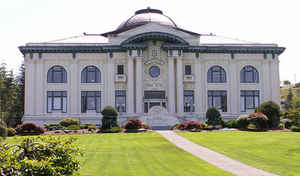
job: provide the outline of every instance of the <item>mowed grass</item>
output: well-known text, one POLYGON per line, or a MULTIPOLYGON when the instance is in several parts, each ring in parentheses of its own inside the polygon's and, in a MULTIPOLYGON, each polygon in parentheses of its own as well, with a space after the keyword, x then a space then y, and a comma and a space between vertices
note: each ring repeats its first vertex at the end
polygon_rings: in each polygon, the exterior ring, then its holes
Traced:
MULTIPOLYGON (((154 176, 227 176, 233 175, 205 162, 186 152, 178 148, 158 134, 154 132, 150 133, 135 133, 105 134, 97 134, 71 135, 79 139, 75 142, 79 145, 85 148, 85 156, 81 158, 82 169, 79 171, 85 176, 154 176)), ((16 143, 19 138, 7 138, 8 143, 16 143)))
POLYGON ((200 133, 182 132, 177 133, 196 143, 228 156, 232 158, 261 169, 266 170, 270 172, 276 173, 283 176, 300 176, 300 133, 286 132, 255 132, 233 131, 227 132, 204 132, 200 133))

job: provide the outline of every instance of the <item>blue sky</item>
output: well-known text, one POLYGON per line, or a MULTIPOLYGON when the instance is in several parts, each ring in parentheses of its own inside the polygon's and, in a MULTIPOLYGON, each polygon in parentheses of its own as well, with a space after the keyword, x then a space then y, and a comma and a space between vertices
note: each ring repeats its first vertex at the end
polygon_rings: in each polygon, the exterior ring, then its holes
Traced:
POLYGON ((249 41, 264 43, 276 43, 288 49, 280 56, 280 74, 281 80, 287 79, 294 82, 294 75, 297 74, 297 81, 300 81, 299 56, 298 49, 299 51, 300 27, 299 20, 300 14, 298 2, 294 0, 285 1, 275 0, 228 0, 224 1, 218 0, 188 0, 184 1, 156 0, 136 0, 124 1, 110 0, 106 1, 102 0, 2 0, 0 4, 0 62, 5 61, 10 69, 14 69, 16 72, 23 58, 17 47, 29 42, 43 42, 82 34, 83 32, 92 33, 102 33, 113 30, 123 21, 129 18, 136 10, 148 7, 157 8, 162 10, 164 14, 172 18, 179 27, 199 33, 213 33, 218 35, 241 39, 249 41))

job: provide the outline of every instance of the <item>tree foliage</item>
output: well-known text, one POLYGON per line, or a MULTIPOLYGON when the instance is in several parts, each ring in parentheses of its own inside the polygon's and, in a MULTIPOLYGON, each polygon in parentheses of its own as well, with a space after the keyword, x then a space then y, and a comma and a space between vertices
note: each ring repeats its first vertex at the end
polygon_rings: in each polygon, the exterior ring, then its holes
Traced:
POLYGON ((292 83, 288 80, 284 80, 283 83, 285 85, 290 85, 292 83))
POLYGON ((24 113, 24 97, 25 77, 25 68, 23 63, 20 68, 20 72, 15 78, 15 76, 12 70, 8 71, 5 63, 2 63, 0 67, 0 118, 4 120, 7 124, 9 126, 16 126, 16 125, 21 123, 21 120, 24 113))
POLYGON ((82 152, 78 145, 74 144, 75 138, 58 137, 48 136, 42 136, 44 137, 39 137, 23 138, 19 144, 9 145, 4 143, 0 143, 0 175, 11 176, 62 176, 67 175, 71 176, 77 174, 77 172, 80 168, 80 163, 78 159, 82 154, 82 152))

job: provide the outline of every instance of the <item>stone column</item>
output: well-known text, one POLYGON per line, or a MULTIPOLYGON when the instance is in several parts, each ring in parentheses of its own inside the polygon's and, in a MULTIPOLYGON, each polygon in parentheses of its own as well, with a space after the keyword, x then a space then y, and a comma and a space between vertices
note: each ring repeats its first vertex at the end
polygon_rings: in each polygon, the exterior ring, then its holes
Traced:
POLYGON ((262 66, 262 74, 259 74, 260 78, 259 79, 259 83, 262 84, 262 91, 260 93, 261 98, 260 99, 264 102, 259 102, 262 103, 270 100, 271 96, 271 91, 270 91, 271 89, 270 78, 269 61, 264 61, 262 66))
POLYGON ((269 75, 272 75, 271 78, 272 85, 271 83, 272 89, 272 101, 278 104, 279 106, 280 104, 280 86, 279 69, 279 61, 277 60, 272 60, 271 65, 271 74, 269 75))
POLYGON ((79 114, 81 108, 78 105, 79 102, 81 102, 81 92, 79 92, 79 89, 78 89, 80 85, 81 76, 82 75, 78 74, 78 63, 77 61, 73 59, 70 64, 70 72, 67 73, 67 81, 69 85, 69 88, 70 92, 68 92, 68 99, 69 101, 67 102, 69 109, 66 110, 72 114, 72 115, 76 115, 79 114))
POLYGON ((171 113, 175 113, 175 85, 174 78, 175 74, 174 69, 174 58, 168 58, 168 112, 171 113))
POLYGON ((182 58, 177 58, 177 66, 176 64, 177 68, 176 70, 177 76, 176 74, 177 78, 177 112, 178 114, 182 114, 183 112, 184 107, 183 106, 183 77, 182 58))
POLYGON ((114 75, 115 71, 114 70, 114 65, 113 58, 108 58, 107 66, 106 79, 107 77, 106 88, 106 92, 105 94, 107 97, 106 105, 110 106, 115 107, 115 103, 114 105, 115 99, 115 88, 114 79, 115 81, 114 75))
POLYGON ((240 76, 240 72, 237 68, 238 63, 234 60, 231 60, 229 66, 230 71, 227 73, 228 77, 227 81, 229 85, 229 90, 227 93, 227 103, 231 105, 227 107, 228 112, 230 112, 234 114, 238 114, 240 111, 240 104, 238 103, 240 98, 240 91, 238 87, 238 86, 240 83, 239 79, 237 78, 240 76))
POLYGON ((141 56, 136 59, 136 112, 139 113, 143 113, 143 82, 143 64, 141 56))
MULTIPOLYGON (((34 115, 42 115, 46 106, 45 105, 46 99, 44 99, 44 86, 43 88, 44 83, 43 64, 41 60, 39 58, 36 62, 36 81, 34 85, 37 87, 36 91, 34 93, 39 96, 35 96, 36 114, 34 115)), ((45 78, 47 78, 46 76, 45 78)))
POLYGON ((130 57, 128 61, 128 79, 127 83, 128 99, 128 107, 127 105, 128 109, 128 113, 134 113, 134 67, 133 58, 130 57))
POLYGON ((195 85, 194 100, 195 104, 195 112, 199 113, 204 110, 201 109, 202 106, 202 102, 201 99, 202 101, 201 86, 201 67, 199 57, 196 61, 195 59, 195 69, 194 73, 195 85))
POLYGON ((35 92, 34 87, 35 83, 34 82, 35 72, 34 67, 34 63, 33 59, 30 59, 28 55, 28 58, 26 58, 25 63, 26 70, 25 71, 25 79, 26 83, 25 86, 25 115, 33 115, 34 113, 34 98, 35 92))

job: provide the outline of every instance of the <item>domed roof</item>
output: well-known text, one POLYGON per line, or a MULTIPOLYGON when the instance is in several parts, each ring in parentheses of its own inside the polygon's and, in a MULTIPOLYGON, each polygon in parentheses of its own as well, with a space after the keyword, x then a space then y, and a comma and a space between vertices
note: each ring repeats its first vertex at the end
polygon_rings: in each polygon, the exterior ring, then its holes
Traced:
POLYGON ((168 16, 164 15, 162 11, 157 9, 152 9, 149 7, 146 9, 142 9, 135 12, 135 15, 134 15, 127 20, 122 23, 118 26, 117 30, 125 30, 131 28, 149 23, 157 23, 159 24, 166 25, 177 28, 177 26, 174 21, 170 18, 168 16))

